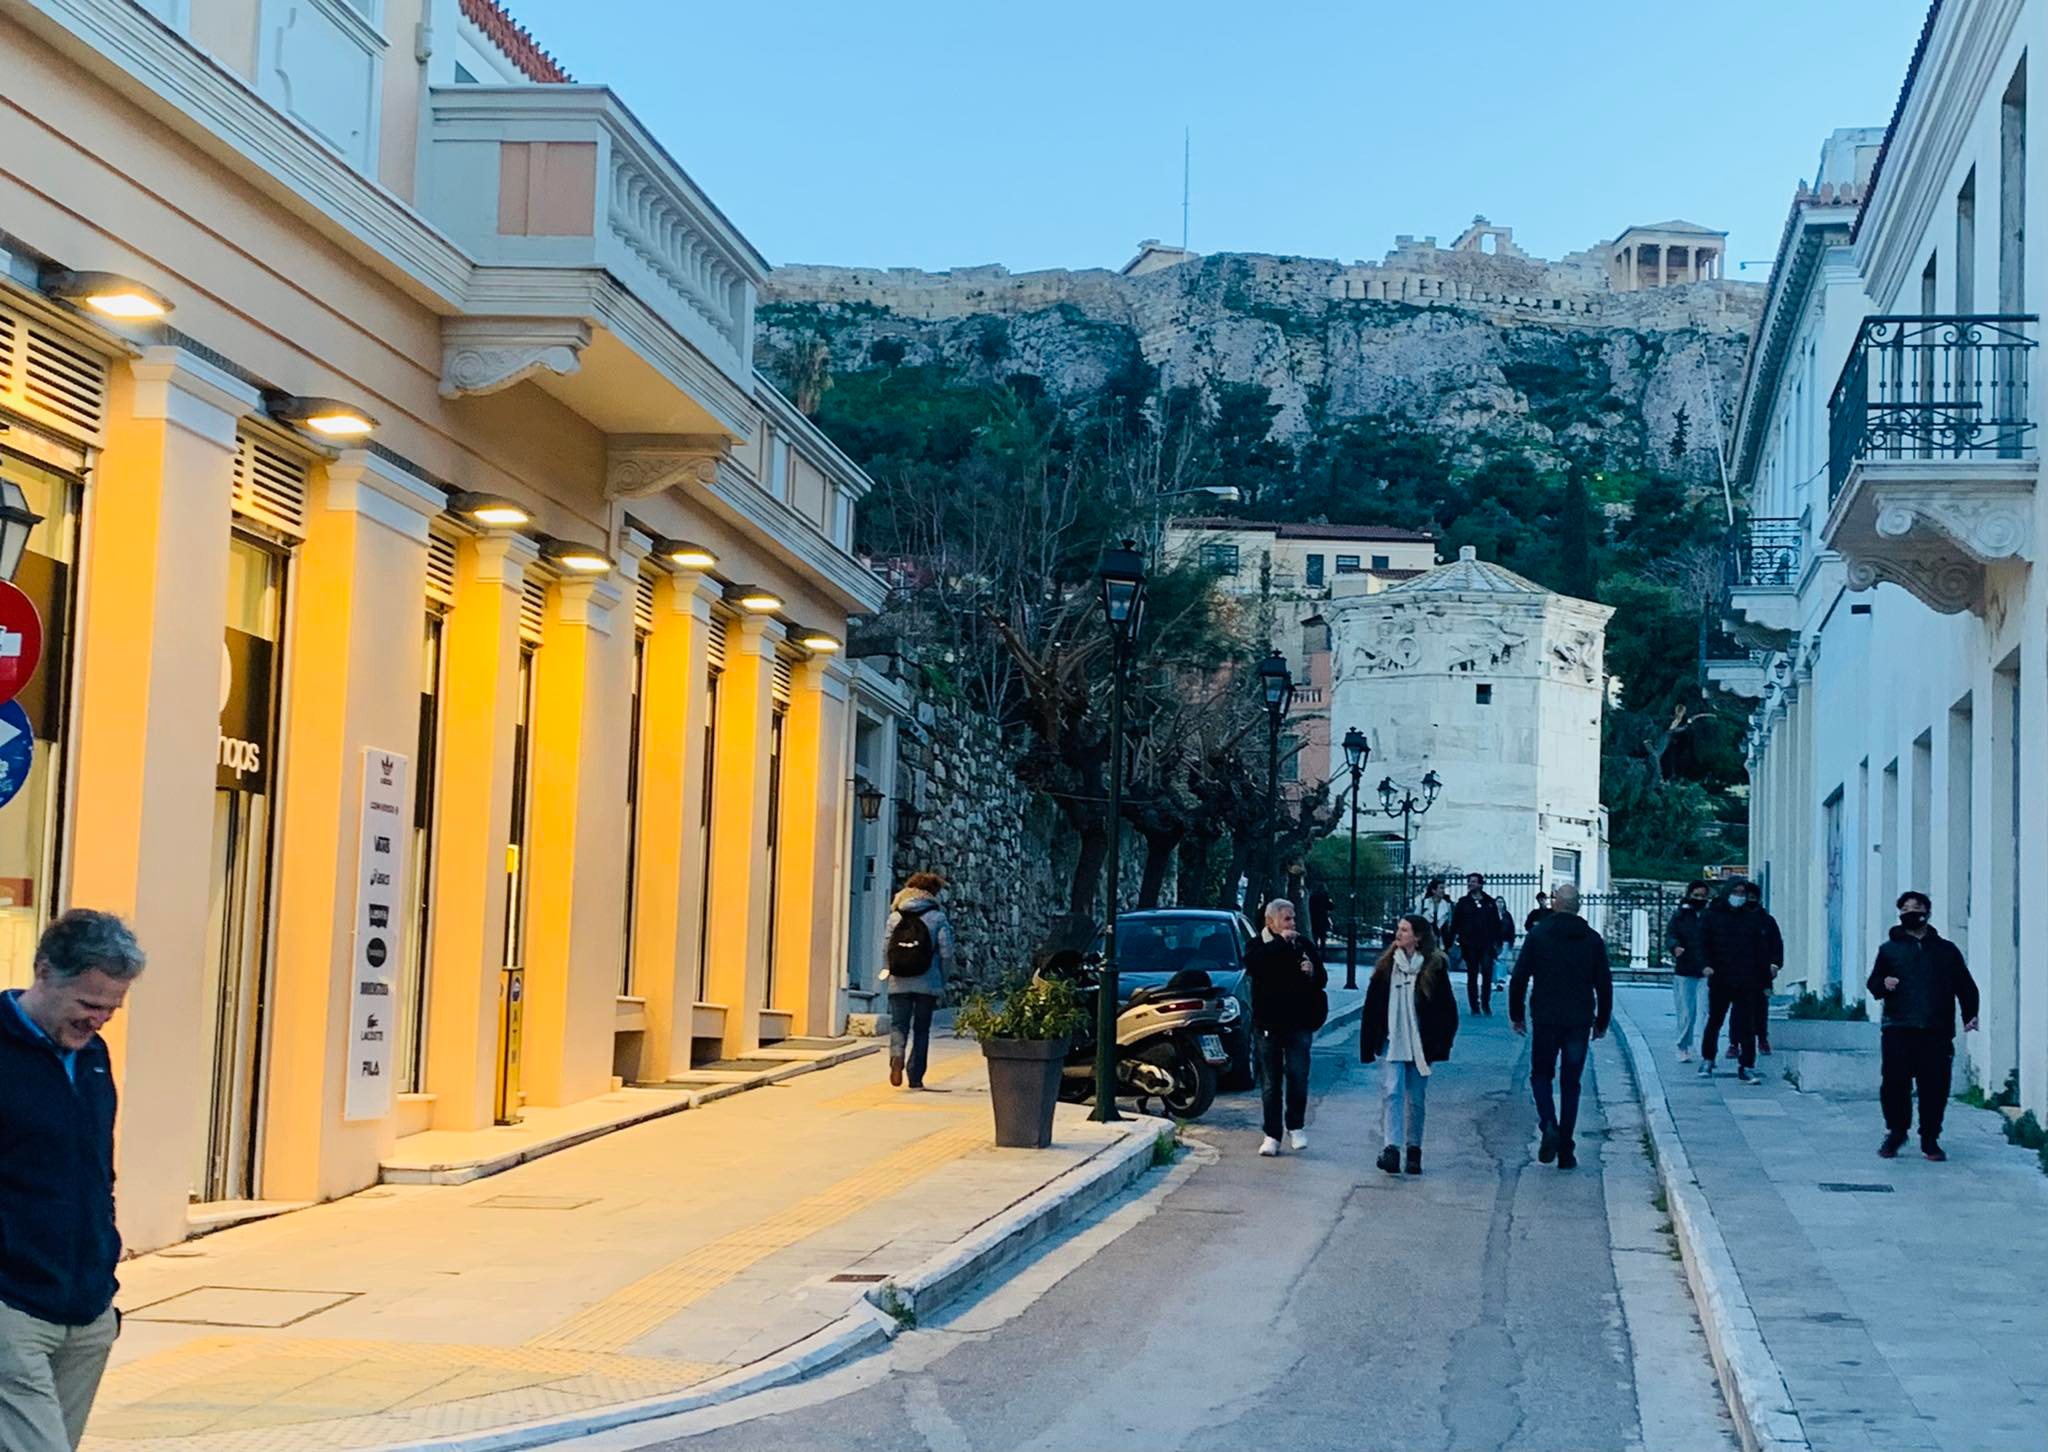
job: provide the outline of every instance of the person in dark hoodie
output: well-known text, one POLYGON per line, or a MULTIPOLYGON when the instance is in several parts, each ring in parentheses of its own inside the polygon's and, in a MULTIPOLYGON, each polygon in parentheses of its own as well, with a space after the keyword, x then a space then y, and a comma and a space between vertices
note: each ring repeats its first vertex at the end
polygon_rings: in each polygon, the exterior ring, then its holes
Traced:
POLYGON ((1919 1104, 1921 1150, 1927 1160, 1939 1162, 1948 1158, 1938 1143, 1950 1090, 1956 1018, 1959 1007, 1965 1032, 1978 1029, 1979 993, 1960 950, 1930 927, 1931 899, 1924 892, 1908 891, 1896 899, 1901 921, 1880 948, 1867 985, 1869 993, 1883 1002, 1880 1099, 1887 1130, 1878 1152, 1884 1158, 1894 1158, 1908 1136, 1916 1090, 1919 1104))
POLYGON ((1704 917, 1711 895, 1711 885, 1702 879, 1689 884, 1682 904, 1668 922, 1666 946, 1672 957, 1674 998, 1676 1010, 1678 1059, 1683 1063, 1692 1060, 1693 1037, 1700 1021, 1701 998, 1706 980, 1702 933, 1704 917))
POLYGON ((0 996, 0 1170, 0 1426, 0 1447, 10 1452, 64 1452, 77 1446, 120 1325, 113 1304, 121 1242, 115 1219, 113 1144, 117 1102, 108 1049, 99 1032, 119 1009, 146 960, 128 927, 113 915, 77 908, 54 920, 38 944, 33 985, 0 996))
POLYGON ((1246 968, 1251 980, 1253 1019, 1260 1062, 1264 1137, 1258 1154, 1269 1157, 1280 1154, 1283 1128, 1296 1151, 1307 1148, 1305 1128, 1309 1063, 1313 1033, 1327 1018, 1327 972, 1313 942, 1298 932, 1295 906, 1284 898, 1266 903, 1263 932, 1246 954, 1246 968))
POLYGON ((1361 1018, 1361 1061, 1366 1064, 1382 1060, 1383 1150, 1376 1163, 1385 1173, 1394 1174, 1402 1170, 1401 1146, 1406 1145, 1406 1174, 1421 1174, 1421 1147, 1429 1080, 1434 1066, 1448 1060, 1459 1023, 1455 990, 1450 981, 1447 961, 1426 918, 1412 913, 1398 920, 1393 941, 1381 954, 1366 991, 1361 1018))
POLYGON ((1468 1004, 1472 1015, 1491 1014, 1495 962, 1503 942, 1502 915, 1497 901, 1485 891, 1484 875, 1474 872, 1467 877, 1467 894, 1454 903, 1445 942, 1458 948, 1466 971, 1468 1004))
POLYGON ((1509 1017, 1516 1034, 1531 1034, 1531 1089, 1539 1117, 1539 1160, 1568 1170, 1576 1167, 1574 1134, 1580 1097, 1581 1078, 1591 1039, 1605 1036, 1613 1009, 1612 977, 1606 941, 1579 916, 1579 894, 1575 883, 1558 882, 1551 895, 1552 915, 1528 934, 1509 984, 1509 1017), (1558 1099, 1553 1103, 1552 1076, 1558 1078, 1558 1099))
POLYGON ((947 975, 958 968, 955 933, 938 899, 946 883, 937 873, 921 872, 911 875, 893 901, 884 932, 885 962, 883 977, 889 995, 891 1034, 889 1077, 891 1085, 901 1086, 907 1073, 910 1089, 922 1089, 928 1060, 931 1022, 947 975))
POLYGON ((1764 1082, 1753 1072, 1770 986, 1784 960, 1783 938, 1775 919, 1763 907, 1754 885, 1738 878, 1730 883, 1727 893, 1706 908, 1701 930, 1701 948, 1708 980, 1708 1015, 1702 1038, 1700 1074, 1712 1076, 1723 1019, 1728 1021, 1730 1053, 1738 1059, 1738 1080, 1753 1086, 1764 1082))

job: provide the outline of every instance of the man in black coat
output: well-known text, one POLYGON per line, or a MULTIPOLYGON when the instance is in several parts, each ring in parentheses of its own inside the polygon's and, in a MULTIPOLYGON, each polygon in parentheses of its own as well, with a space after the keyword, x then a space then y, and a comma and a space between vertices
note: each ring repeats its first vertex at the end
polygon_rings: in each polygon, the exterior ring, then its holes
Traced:
POLYGON ((0 996, 0 1210, 0 1447, 10 1452, 66 1452, 77 1445, 119 1327, 113 1303, 121 1244, 115 1222, 113 1142, 117 1098, 107 1048, 98 1032, 119 1009, 145 958, 126 926, 109 914, 74 909, 52 922, 38 945, 33 986, 0 996))
POLYGON ((1961 1011, 1965 1032, 1978 1028, 1979 993, 1960 950, 1930 927, 1931 898, 1919 891, 1907 891, 1896 900, 1901 920, 1880 948, 1867 985, 1869 993, 1883 1002, 1880 1102, 1888 1129, 1878 1154, 1893 1159, 1907 1138, 1917 1088, 1922 1153, 1931 1162, 1947 1159, 1938 1142, 1950 1089, 1957 1010, 1961 1011))
POLYGON ((1531 1034, 1531 1085, 1541 1132, 1538 1159, 1547 1164, 1554 1158, 1560 1169, 1576 1168, 1574 1133, 1580 1096, 1581 1078, 1591 1038, 1605 1036, 1613 1009, 1613 989, 1607 944, 1580 916, 1577 886, 1563 881, 1552 890, 1552 915, 1527 934, 1509 984, 1509 1017, 1517 1034, 1531 1034), (1553 1104, 1552 1076, 1558 1079, 1559 1097, 1553 1104))
POLYGON ((1467 879, 1467 892, 1452 908, 1449 927, 1444 939, 1446 950, 1455 947, 1462 958, 1466 971, 1469 1009, 1474 1014, 1490 1014, 1494 966, 1502 941, 1502 928, 1500 910, 1496 900, 1484 890, 1485 880, 1482 874, 1472 872, 1467 879))
POLYGON ((1784 961, 1783 937, 1774 918, 1765 910, 1753 884, 1739 878, 1731 882, 1725 895, 1707 907, 1701 929, 1701 949, 1708 978, 1708 1014, 1701 1042, 1701 1075, 1713 1075, 1722 1022, 1728 1020, 1730 1051, 1738 1058, 1738 1080, 1752 1086, 1763 1082, 1754 1072, 1758 1039, 1763 1029, 1759 1020, 1767 1006, 1769 988, 1784 961))

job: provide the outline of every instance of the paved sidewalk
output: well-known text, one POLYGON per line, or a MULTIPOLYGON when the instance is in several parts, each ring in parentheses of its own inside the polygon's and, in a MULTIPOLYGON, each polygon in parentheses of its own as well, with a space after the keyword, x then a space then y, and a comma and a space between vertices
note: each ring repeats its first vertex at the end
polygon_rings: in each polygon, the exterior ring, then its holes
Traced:
POLYGON ((672 1404, 873 1333, 887 1322, 863 1299, 882 1282, 971 1277, 983 1263, 968 1257, 1060 1194, 1148 1162, 1158 1120, 1091 1125, 1083 1107, 1062 1107, 1052 1150, 995 1150, 982 1057, 973 1045, 941 1040, 924 1094, 890 1089, 879 1057, 810 1073, 703 1110, 642 1124, 468 1185, 392 1185, 141 1257, 122 1267, 125 1327, 84 1445, 99 1452, 265 1452, 483 1442, 499 1433, 551 1419, 603 1419, 627 1403, 672 1404))
POLYGON ((2048 1223, 2048 1184, 2034 1156, 2006 1144, 1998 1116, 1952 1103, 1943 1139, 1950 1161, 1928 1164, 1912 1145, 1894 1162, 1874 1154, 1884 1128, 1877 1109, 1874 1054, 1869 1094, 1859 1097, 1800 1093, 1764 1058, 1762 1087, 1742 1087, 1729 1072, 1705 1080, 1675 1058, 1672 1000, 1664 989, 1621 987, 1620 1006, 1651 1044, 1667 1105, 1809 1446, 1822 1452, 1910 1449, 2015 1452, 2048 1444, 2048 1260, 2040 1252, 2042 1226, 2048 1223))

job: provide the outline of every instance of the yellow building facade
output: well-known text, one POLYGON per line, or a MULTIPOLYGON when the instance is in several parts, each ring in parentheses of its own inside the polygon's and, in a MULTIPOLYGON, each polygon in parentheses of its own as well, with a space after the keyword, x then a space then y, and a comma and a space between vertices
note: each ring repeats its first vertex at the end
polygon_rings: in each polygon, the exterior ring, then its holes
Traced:
POLYGON ((838 1029, 856 870, 856 672, 840 655, 848 617, 879 609, 883 588, 851 555, 853 510, 868 481, 752 369, 753 301, 767 265, 612 93, 571 83, 490 0, 0 0, 0 472, 36 518, 15 576, 45 624, 43 662, 17 700, 35 739, 31 769, 0 813, 0 983, 26 983, 39 928, 64 906, 91 905, 131 917, 152 960, 112 1034, 121 1082, 120 1217, 132 1246, 165 1245, 222 1202, 319 1200, 370 1185, 399 1137, 425 1129, 473 1129, 793 1037, 838 1029))

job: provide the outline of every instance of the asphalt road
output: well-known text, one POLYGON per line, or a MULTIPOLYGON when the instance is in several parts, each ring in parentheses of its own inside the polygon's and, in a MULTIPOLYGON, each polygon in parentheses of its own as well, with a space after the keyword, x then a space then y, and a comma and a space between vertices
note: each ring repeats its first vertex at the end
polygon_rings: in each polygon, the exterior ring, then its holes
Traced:
POLYGON ((1524 1041, 1512 1036, 1499 1001, 1495 1018, 1466 1021, 1454 1060, 1433 1076, 1423 1177, 1387 1177, 1371 1163, 1379 1147, 1378 1069, 1360 1066, 1349 1034, 1314 1055, 1309 1150, 1260 1160, 1256 1096, 1224 1096, 1196 1133, 1214 1149, 1023 1270, 938 1323, 904 1334, 886 1354, 736 1407, 588 1441, 591 1452, 637 1447, 713 1452, 874 1449, 878 1452, 1081 1452, 1085 1449, 1630 1449, 1715 1452, 1732 1445, 1693 1311, 1652 1194, 1633 1094, 1612 1044, 1598 1046, 1580 1127, 1580 1168, 1567 1172, 1536 1163, 1524 1041))

